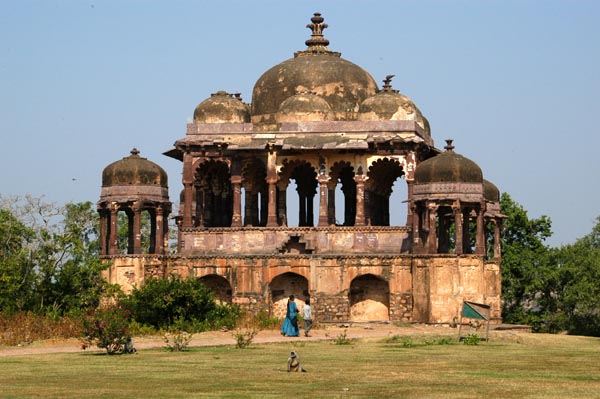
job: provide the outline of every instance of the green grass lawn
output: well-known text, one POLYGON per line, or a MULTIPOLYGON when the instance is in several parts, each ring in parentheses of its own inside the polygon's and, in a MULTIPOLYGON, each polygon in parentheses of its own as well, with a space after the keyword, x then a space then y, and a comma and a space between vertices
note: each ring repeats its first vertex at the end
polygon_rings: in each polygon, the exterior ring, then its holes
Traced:
POLYGON ((548 398, 600 398, 600 339, 595 338, 530 334, 507 336, 474 346, 453 343, 439 345, 439 338, 413 339, 355 341, 350 345, 336 345, 331 341, 277 343, 251 346, 243 350, 228 346, 191 348, 188 352, 173 353, 160 350, 143 350, 134 355, 108 355, 90 352, 36 355, 23 355, 0 358, 0 398, 211 398, 548 398), (286 373, 286 359, 291 349, 301 354, 307 373, 286 373))

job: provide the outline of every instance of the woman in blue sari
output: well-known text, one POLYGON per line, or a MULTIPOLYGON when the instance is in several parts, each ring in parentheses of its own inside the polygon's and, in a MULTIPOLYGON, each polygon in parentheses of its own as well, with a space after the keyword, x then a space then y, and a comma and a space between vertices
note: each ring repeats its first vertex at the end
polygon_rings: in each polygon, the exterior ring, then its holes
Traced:
POLYGON ((295 302, 294 295, 290 295, 287 304, 287 308, 286 315, 285 319, 281 328, 281 334, 285 336, 289 336, 291 337, 295 336, 299 336, 298 316, 297 316, 299 311, 295 302))

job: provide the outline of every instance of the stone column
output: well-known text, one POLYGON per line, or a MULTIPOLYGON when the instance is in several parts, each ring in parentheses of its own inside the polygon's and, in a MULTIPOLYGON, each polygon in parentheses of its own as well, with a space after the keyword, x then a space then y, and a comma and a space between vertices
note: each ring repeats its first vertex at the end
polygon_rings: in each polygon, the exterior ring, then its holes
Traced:
POLYGON ((360 173, 359 175, 355 175, 354 179, 356 183, 356 209, 355 226, 365 226, 365 212, 364 205, 365 189, 364 189, 366 177, 360 173))
POLYGON ((155 221, 156 228, 154 242, 154 250, 152 253, 160 254, 164 254, 165 237, 166 233, 163 228, 164 224, 163 219, 163 210, 162 205, 158 205, 155 210, 155 217, 156 223, 155 221))
POLYGON ((329 225, 328 210, 327 198, 328 194, 328 189, 327 185, 329 181, 329 176, 325 174, 318 175, 319 191, 319 211, 318 226, 323 227, 329 225))
POLYGON ((408 205, 413 215, 411 226, 412 228, 412 232, 413 252, 418 253, 417 249, 420 249, 421 242, 420 238, 419 219, 418 207, 417 207, 416 203, 412 202, 408 205))
POLYGON ((454 213, 455 225, 455 254, 459 255, 463 253, 463 217, 460 201, 456 200, 452 207, 454 213))
POLYGON ((336 184, 331 182, 328 184, 327 201, 327 209, 328 225, 336 225, 336 217, 335 213, 336 209, 335 200, 335 194, 336 184))
POLYGON ((100 216, 99 225, 99 234, 100 238, 99 243, 99 250, 101 255, 107 255, 108 253, 107 246, 108 248, 107 225, 107 213, 105 209, 101 209, 99 212, 100 216))
POLYGON ((231 180, 233 192, 233 203, 232 218, 231 227, 241 227, 243 223, 242 224, 241 207, 241 183, 242 179, 241 176, 232 176, 231 180))
POLYGON ((274 227, 278 226, 277 219, 277 191, 276 180, 270 180, 266 183, 268 183, 268 209, 267 220, 266 227, 274 227))
POLYGON ((433 254, 438 253, 438 247, 437 226, 436 224, 437 220, 437 216, 438 204, 429 202, 427 206, 428 206, 428 219, 429 227, 428 225, 429 232, 427 242, 428 253, 433 254))
POLYGON ((476 225, 477 226, 476 233, 476 238, 475 253, 479 255, 485 255, 485 242, 484 219, 484 212, 485 210, 484 205, 481 205, 477 212, 477 216, 476 225))
POLYGON ((118 243, 117 226, 117 222, 118 204, 113 202, 110 207, 110 234, 109 243, 108 254, 113 255, 118 254, 118 243))
POLYGON ((133 237, 133 254, 142 254, 141 247, 141 204, 136 201, 133 205, 133 231, 132 229, 133 237))
POLYGON ((494 227, 494 259, 499 259, 501 255, 501 239, 500 235, 502 223, 502 220, 498 218, 494 218, 496 219, 493 219, 494 227))
POLYGON ((184 228, 193 227, 192 207, 193 195, 192 188, 193 182, 193 157, 188 153, 184 153, 183 172, 184 198, 184 202, 183 219, 182 224, 184 228))
POLYGON ((414 188, 412 180, 408 180, 406 181, 407 185, 407 215, 406 226, 413 226, 414 209, 408 204, 412 204, 413 190, 414 188))

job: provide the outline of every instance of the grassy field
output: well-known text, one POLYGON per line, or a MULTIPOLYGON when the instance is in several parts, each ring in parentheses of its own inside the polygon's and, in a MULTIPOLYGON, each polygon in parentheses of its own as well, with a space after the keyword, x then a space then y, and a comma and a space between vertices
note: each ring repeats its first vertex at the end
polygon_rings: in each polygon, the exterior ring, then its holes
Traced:
POLYGON ((336 345, 333 341, 305 342, 298 341, 258 345, 241 350, 232 346, 196 347, 186 352, 174 353, 156 349, 139 351, 136 355, 111 356, 90 352, 0 357, 0 398, 7 398, 272 398, 588 398, 600 398, 600 339, 595 338, 528 334, 521 335, 507 334, 475 346, 451 343, 441 337, 358 340, 349 345, 336 345), (301 354, 307 373, 286 373, 286 359, 291 349, 301 354))

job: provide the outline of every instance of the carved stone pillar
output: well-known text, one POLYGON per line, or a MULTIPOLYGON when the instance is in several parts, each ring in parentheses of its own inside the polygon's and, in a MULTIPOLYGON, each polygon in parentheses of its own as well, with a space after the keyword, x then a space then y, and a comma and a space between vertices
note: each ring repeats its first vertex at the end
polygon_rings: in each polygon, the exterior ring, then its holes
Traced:
POLYGON ((476 238, 475 253, 479 255, 485 255, 485 242, 484 219, 484 213, 485 209, 483 204, 477 211, 476 230, 476 238))
POLYGON ((327 185, 330 179, 328 175, 324 174, 318 176, 319 190, 319 211, 318 226, 323 227, 329 224, 327 199, 328 193, 328 189, 327 185))
POLYGON ((336 185, 334 182, 333 186, 330 182, 328 185, 327 197, 327 214, 328 224, 331 225, 335 225, 336 223, 335 206, 336 208, 335 201, 335 191, 336 185))
POLYGON ((275 179, 268 181, 268 208, 267 221, 266 225, 269 227, 274 227, 278 226, 277 219, 277 188, 275 179))
POLYGON ((412 227, 412 231, 413 253, 419 253, 418 250, 421 244, 420 236, 418 207, 414 202, 410 202, 409 207, 413 215, 411 227, 412 227))
POLYGON ((117 227, 117 223, 118 203, 112 203, 110 207, 110 228, 109 226, 110 233, 108 253, 111 255, 115 255, 118 254, 118 242, 117 227))
POLYGON ((455 223, 455 254, 463 254, 463 215, 460 202, 456 200, 452 207, 454 215, 455 223))
POLYGON ((107 213, 106 209, 101 209, 99 212, 100 216, 99 223, 99 234, 100 238, 99 243, 99 250, 101 255, 105 255, 109 254, 107 249, 108 247, 107 226, 107 213))
POLYGON ((406 226, 413 226, 414 209, 409 204, 413 203, 412 202, 413 192, 414 187, 413 182, 412 180, 408 180, 406 181, 407 185, 407 215, 406 226))
POLYGON ((132 227, 133 249, 133 254, 142 254, 141 247, 141 205, 136 201, 133 205, 132 209, 133 211, 133 223, 132 227))
POLYGON ((360 173, 359 175, 355 175, 354 179, 356 183, 356 211, 355 226, 365 226, 365 206, 364 201, 365 193, 364 195, 365 189, 365 185, 366 177, 360 173))
POLYGON ((187 153, 184 154, 183 171, 184 199, 183 221, 182 223, 184 228, 193 227, 192 203, 193 199, 193 164, 192 166, 193 159, 191 155, 187 153))
POLYGON ((428 216, 429 232, 427 240, 427 247, 428 253, 433 254, 438 253, 438 248, 437 225, 437 212, 439 205, 435 203, 428 203, 428 216))
POLYGON ((241 180, 242 180, 241 176, 232 176, 231 180, 233 192, 233 203, 232 218, 231 227, 240 227, 244 224, 242 223, 241 206, 241 180))
POLYGON ((164 254, 165 239, 166 233, 165 229, 163 228, 164 224, 163 218, 164 214, 163 210, 162 205, 156 207, 155 213, 156 227, 154 243, 154 249, 153 253, 160 254, 164 254))
POLYGON ((493 218, 494 228, 494 257, 495 259, 499 259, 501 255, 501 239, 500 235, 502 223, 502 220, 498 218, 494 219, 493 218))

